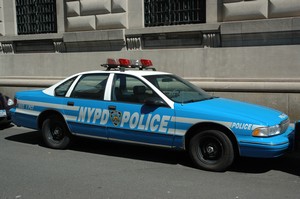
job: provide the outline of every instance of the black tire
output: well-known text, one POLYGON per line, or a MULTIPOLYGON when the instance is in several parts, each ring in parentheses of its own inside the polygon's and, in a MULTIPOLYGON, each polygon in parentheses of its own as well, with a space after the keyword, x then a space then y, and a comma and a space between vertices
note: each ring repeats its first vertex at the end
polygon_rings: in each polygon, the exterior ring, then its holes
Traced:
POLYGON ((67 148, 70 143, 71 139, 71 137, 69 132, 64 121, 59 120, 57 117, 54 116, 47 119, 43 122, 42 129, 42 134, 43 140, 47 147, 49 147, 55 149, 63 149, 67 148))
POLYGON ((223 133, 217 130, 206 130, 201 132, 200 132, 192 137, 189 144, 189 153, 191 158, 197 167, 201 169, 212 171, 224 171, 233 163, 234 159, 234 151, 232 143, 228 137, 223 133))

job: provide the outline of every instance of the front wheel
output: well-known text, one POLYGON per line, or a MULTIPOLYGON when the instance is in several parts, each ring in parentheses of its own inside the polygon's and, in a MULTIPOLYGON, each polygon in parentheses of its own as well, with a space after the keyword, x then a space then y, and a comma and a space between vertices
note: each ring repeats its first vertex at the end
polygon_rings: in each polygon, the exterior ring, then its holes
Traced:
POLYGON ((42 136, 45 143, 48 147, 56 149, 65 149, 70 143, 70 134, 64 122, 55 117, 50 117, 43 122, 42 129, 42 136))
POLYGON ((224 133, 217 130, 207 130, 200 132, 192 137, 189 144, 189 153, 191 158, 198 168, 213 171, 224 171, 233 163, 234 159, 234 151, 232 143, 228 137, 224 133))

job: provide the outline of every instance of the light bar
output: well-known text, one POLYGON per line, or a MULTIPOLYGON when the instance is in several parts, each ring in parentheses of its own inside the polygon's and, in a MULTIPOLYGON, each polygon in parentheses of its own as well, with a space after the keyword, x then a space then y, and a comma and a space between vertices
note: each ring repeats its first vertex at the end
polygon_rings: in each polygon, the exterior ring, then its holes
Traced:
POLYGON ((134 67, 139 67, 140 68, 141 67, 141 63, 140 60, 130 60, 131 64, 131 67, 136 68, 134 67))
MULTIPOLYGON (((112 58, 108 58, 106 64, 103 64, 101 65, 107 68, 107 70, 120 68, 118 69, 123 70, 125 69, 123 68, 138 68, 141 70, 142 70, 148 67, 152 66, 152 61, 148 59, 135 60, 131 60, 123 58, 117 59, 117 60, 112 58)), ((154 70, 156 69, 154 68, 148 68, 154 70)))

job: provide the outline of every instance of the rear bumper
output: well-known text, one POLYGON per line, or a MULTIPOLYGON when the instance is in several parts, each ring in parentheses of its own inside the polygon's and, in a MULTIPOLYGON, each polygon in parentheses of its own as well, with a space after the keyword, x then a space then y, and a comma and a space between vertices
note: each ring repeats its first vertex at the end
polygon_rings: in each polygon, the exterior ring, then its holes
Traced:
POLYGON ((0 117, 0 125, 3 124, 7 124, 11 122, 11 119, 6 117, 0 117))
MULTIPOLYGON (((281 156, 290 151, 294 151, 297 147, 296 133, 298 137, 299 135, 299 129, 298 131, 295 127, 290 126, 286 132, 284 134, 277 136, 266 138, 256 138, 256 141, 253 137, 248 140, 242 140, 239 142, 240 150, 240 155, 243 156, 249 157, 264 158, 272 158, 281 156)), ((296 123, 295 126, 300 125, 300 123, 296 123)))
POLYGON ((6 125, 4 124, 8 124, 11 123, 12 119, 11 121, 11 115, 9 111, 6 111, 6 116, 4 117, 0 117, 0 125, 2 124, 6 125))
POLYGON ((22 127, 20 126, 33 129, 38 129, 37 124, 37 116, 27 115, 29 114, 18 113, 16 110, 16 108, 12 108, 11 110, 10 108, 11 119, 12 123, 13 123, 17 126, 22 127))

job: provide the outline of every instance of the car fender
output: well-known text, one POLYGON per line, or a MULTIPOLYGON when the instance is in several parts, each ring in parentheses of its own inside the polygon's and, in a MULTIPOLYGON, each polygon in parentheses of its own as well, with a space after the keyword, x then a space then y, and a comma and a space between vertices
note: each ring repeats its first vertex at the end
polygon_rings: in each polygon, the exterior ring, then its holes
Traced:
POLYGON ((58 117, 63 120, 63 121, 66 125, 69 131, 70 131, 69 127, 63 115, 60 111, 53 109, 48 109, 46 110, 45 110, 39 114, 38 119, 37 117, 38 129, 41 130, 42 128, 43 122, 52 115, 56 115, 58 117))
POLYGON ((195 135, 201 131, 215 129, 213 130, 218 130, 222 132, 228 136, 232 143, 234 147, 235 152, 239 154, 240 154, 240 151, 238 146, 238 142, 236 136, 232 130, 224 125, 219 123, 213 122, 209 121, 211 122, 200 122, 195 124, 188 129, 184 137, 183 142, 183 146, 184 150, 188 150, 189 146, 190 139, 195 135))

